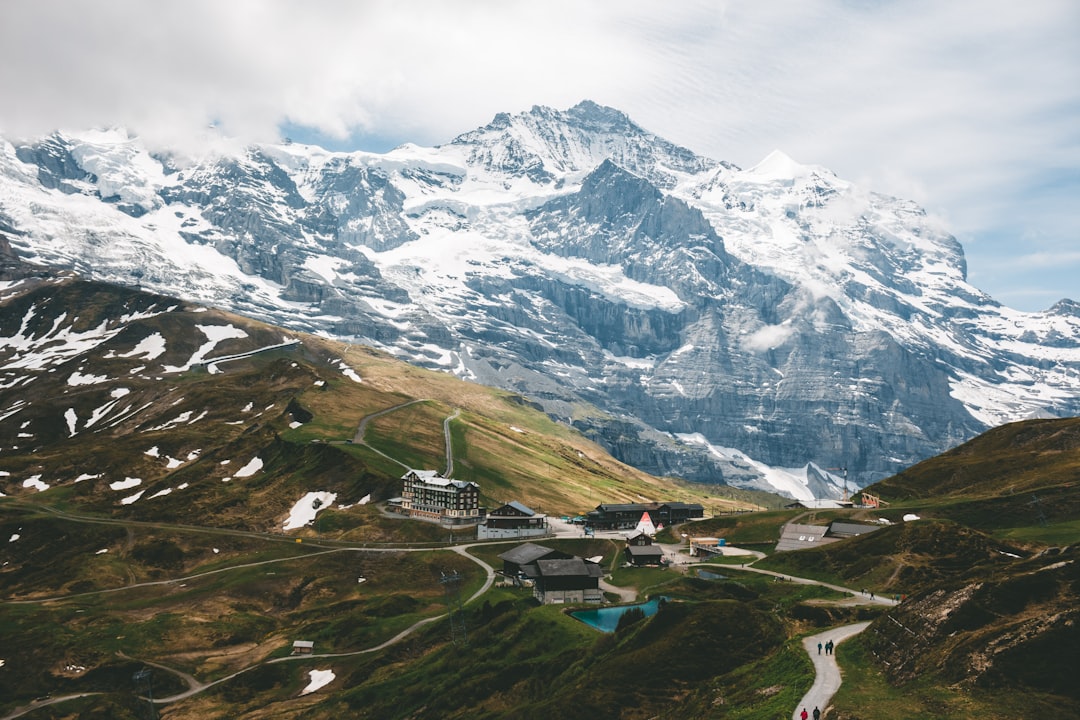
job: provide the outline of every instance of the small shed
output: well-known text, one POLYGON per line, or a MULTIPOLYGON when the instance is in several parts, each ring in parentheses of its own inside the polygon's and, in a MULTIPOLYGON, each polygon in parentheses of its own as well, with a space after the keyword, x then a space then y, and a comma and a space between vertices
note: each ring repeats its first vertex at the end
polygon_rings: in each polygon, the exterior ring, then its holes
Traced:
POLYGON ((292 655, 305 655, 313 653, 314 641, 298 640, 293 642, 292 651, 292 655))

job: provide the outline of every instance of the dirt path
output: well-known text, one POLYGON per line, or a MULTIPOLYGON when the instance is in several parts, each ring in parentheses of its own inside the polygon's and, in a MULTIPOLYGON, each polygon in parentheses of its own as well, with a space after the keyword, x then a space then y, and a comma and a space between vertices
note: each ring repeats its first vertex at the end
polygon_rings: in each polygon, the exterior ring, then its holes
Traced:
POLYGON ((454 413, 446 418, 443 423, 444 436, 445 440, 446 469, 444 477, 451 478, 453 471, 453 455, 450 428, 450 422, 460 416, 460 409, 455 409, 454 413))
POLYGON ((621 603, 631 603, 636 601, 638 593, 634 587, 625 588, 613 585, 602 579, 599 579, 599 588, 604 591, 619 595, 621 603))
POLYGON ((417 399, 391 407, 363 417, 360 421, 356 432, 352 441, 355 444, 360 444, 388 460, 402 466, 406 470, 410 469, 407 465, 379 450, 364 441, 367 426, 370 421, 381 416, 418 403, 428 402, 428 399, 417 399))
POLYGON ((82 693, 60 696, 39 701, 34 701, 31 705, 16 709, 11 713, 0 719, 1 720, 13 720, 43 707, 81 698, 104 694, 99 692, 82 693))
POLYGON ((851 594, 853 603, 866 604, 877 604, 891 606, 898 604, 893 598, 877 596, 869 597, 854 589, 812 579, 797 577, 781 573, 753 567, 749 565, 741 566, 720 566, 733 571, 744 571, 773 576, 783 581, 801 584, 816 585, 828 588, 838 592, 851 594))
POLYGON ((841 676, 840 669, 836 661, 836 647, 833 654, 827 654, 823 646, 819 654, 818 649, 819 642, 822 646, 831 641, 838 647, 841 642, 866 629, 871 622, 862 622, 834 628, 803 639, 803 645, 814 664, 816 675, 814 683, 792 713, 793 720, 799 720, 804 707, 812 719, 814 708, 819 708, 824 713, 828 706, 829 701, 841 685, 841 676))

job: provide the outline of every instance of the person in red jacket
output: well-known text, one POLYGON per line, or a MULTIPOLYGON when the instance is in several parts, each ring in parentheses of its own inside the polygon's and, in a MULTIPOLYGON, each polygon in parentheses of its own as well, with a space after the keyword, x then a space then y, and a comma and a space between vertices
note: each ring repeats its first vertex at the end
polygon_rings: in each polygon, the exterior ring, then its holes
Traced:
POLYGON ((803 720, 808 720, 809 715, 805 707, 801 711, 800 715, 800 719, 803 720))

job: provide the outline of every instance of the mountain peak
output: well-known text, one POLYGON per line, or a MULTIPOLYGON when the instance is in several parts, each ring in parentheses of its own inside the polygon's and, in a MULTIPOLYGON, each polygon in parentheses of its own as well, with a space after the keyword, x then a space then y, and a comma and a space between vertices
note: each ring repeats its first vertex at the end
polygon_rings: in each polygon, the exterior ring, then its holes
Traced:
POLYGON ((1067 298, 1063 298, 1053 305, 1047 312, 1050 314, 1076 317, 1080 318, 1080 302, 1067 298))
POLYGON ((603 128, 609 131, 623 130, 644 133, 643 129, 632 121, 626 114, 614 108, 598 104, 590 100, 583 100, 565 112, 566 117, 579 123, 584 127, 599 129, 603 128))
POLYGON ((485 126, 457 137, 450 144, 469 148, 468 161, 497 173, 528 177, 539 184, 546 184, 567 176, 576 181, 608 159, 663 188, 672 188, 681 176, 699 173, 715 167, 717 163, 671 143, 643 129, 620 111, 586 100, 565 111, 539 105, 526 112, 517 114, 499 113, 485 126))
POLYGON ((746 173, 763 179, 793 179, 806 176, 814 170, 810 167, 799 163, 783 152, 777 149, 772 151, 760 162, 746 171, 746 173))

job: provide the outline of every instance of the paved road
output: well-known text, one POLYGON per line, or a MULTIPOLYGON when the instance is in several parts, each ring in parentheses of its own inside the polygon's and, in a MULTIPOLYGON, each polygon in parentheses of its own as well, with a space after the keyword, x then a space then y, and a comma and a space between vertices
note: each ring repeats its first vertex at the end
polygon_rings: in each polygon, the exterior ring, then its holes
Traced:
POLYGON ((836 645, 867 628, 871 622, 861 622, 855 624, 833 628, 818 634, 804 638, 803 645, 814 664, 816 675, 814 683, 792 713, 793 720, 800 720, 801 711, 805 708, 812 719, 814 707, 819 708, 823 714, 828 706, 829 701, 841 685, 841 675, 835 654, 826 654, 823 648, 819 656, 817 648, 819 642, 824 646, 830 640, 836 645))

